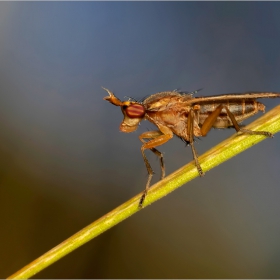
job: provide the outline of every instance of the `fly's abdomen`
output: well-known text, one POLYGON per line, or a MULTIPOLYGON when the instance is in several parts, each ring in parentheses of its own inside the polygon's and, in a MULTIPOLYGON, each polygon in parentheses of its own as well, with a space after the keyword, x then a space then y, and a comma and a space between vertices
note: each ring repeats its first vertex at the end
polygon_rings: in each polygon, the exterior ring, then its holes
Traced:
POLYGON ((231 121, 225 108, 226 106, 234 116, 237 122, 240 123, 244 120, 254 115, 260 111, 264 112, 265 106, 261 103, 254 100, 235 100, 237 101, 223 102, 218 102, 210 104, 202 104, 200 107, 199 118, 199 122, 201 126, 207 117, 214 112, 217 107, 221 105, 224 107, 218 117, 216 122, 214 123, 213 127, 218 128, 225 128, 233 126, 231 121))

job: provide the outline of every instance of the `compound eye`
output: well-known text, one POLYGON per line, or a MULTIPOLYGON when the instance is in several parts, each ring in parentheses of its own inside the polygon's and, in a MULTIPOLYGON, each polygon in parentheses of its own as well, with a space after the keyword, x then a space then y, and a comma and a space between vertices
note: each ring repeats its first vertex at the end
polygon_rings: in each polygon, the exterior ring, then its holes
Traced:
POLYGON ((126 107, 123 107, 124 111, 125 111, 128 117, 133 118, 142 118, 145 114, 145 109, 143 105, 139 104, 133 104, 126 107))

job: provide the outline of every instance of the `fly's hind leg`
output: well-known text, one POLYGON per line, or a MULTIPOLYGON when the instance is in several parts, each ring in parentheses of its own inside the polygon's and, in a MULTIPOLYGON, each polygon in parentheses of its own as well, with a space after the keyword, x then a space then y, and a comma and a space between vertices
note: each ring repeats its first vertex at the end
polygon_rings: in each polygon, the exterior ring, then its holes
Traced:
POLYGON ((273 134, 269 132, 265 131, 254 131, 246 129, 243 128, 239 126, 234 116, 226 106, 224 106, 231 121, 232 121, 233 125, 237 132, 239 132, 239 131, 246 134, 255 135, 263 135, 267 137, 273 138, 273 134))
POLYGON ((141 148, 141 152, 148 172, 148 178, 145 189, 140 200, 139 204, 139 208, 143 207, 142 206, 148 191, 153 174, 154 173, 148 160, 144 152, 147 149, 149 149, 160 158, 161 174, 161 179, 163 179, 165 175, 165 169, 163 157, 162 153, 160 152, 156 149, 153 147, 161 145, 168 141, 172 136, 172 134, 164 134, 163 132, 159 131, 149 131, 140 135, 139 138, 143 144, 141 148), (144 139, 153 139, 151 140, 146 142, 144 139))
POLYGON ((243 127, 240 127, 237 121, 234 116, 230 111, 226 105, 221 104, 207 117, 203 124, 201 128, 201 132, 202 136, 205 136, 209 131, 212 127, 214 123, 215 123, 223 108, 227 111, 228 116, 230 119, 234 127, 237 132, 241 132, 246 134, 255 135, 264 135, 268 137, 273 137, 273 134, 269 133, 271 132, 263 131, 254 131, 242 128, 243 127))

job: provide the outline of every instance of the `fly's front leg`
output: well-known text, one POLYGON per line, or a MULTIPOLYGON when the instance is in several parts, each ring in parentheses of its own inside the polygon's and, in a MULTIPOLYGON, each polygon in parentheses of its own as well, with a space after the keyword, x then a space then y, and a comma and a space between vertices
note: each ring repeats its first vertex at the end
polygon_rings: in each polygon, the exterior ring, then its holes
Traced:
POLYGON ((204 176, 204 173, 202 169, 198 160, 198 156, 196 150, 194 146, 194 129, 193 125, 194 121, 194 111, 192 108, 189 113, 188 120, 187 131, 188 137, 189 135, 189 140, 191 147, 195 164, 197 168, 198 172, 201 177, 204 176))
MULTIPOLYGON (((156 138, 159 136, 163 135, 162 132, 158 131, 149 131, 140 135, 139 138, 142 143, 146 143, 148 142, 143 139, 151 139, 156 138)), ((162 180, 165 176, 165 168, 164 164, 163 155, 161 152, 154 148, 149 149, 156 155, 160 158, 161 176, 161 178, 162 180)), ((147 168, 147 171, 149 168, 152 172, 152 174, 154 173, 147 159, 144 158, 145 163, 147 168)), ((149 173, 150 175, 150 173, 148 170, 149 173)))
POLYGON ((144 152, 146 149, 150 149, 152 151, 157 155, 160 156, 161 161, 162 177, 164 176, 164 168, 163 157, 161 153, 153 147, 155 147, 163 144, 172 138, 172 133, 164 134, 164 132, 158 131, 151 131, 149 132, 143 133, 143 134, 139 136, 140 140, 144 143, 141 148, 141 152, 148 172, 148 178, 145 189, 140 200, 139 204, 139 208, 143 207, 142 206, 148 191, 153 174, 153 171, 149 162, 144 152), (151 140, 147 142, 146 141, 142 139, 145 138, 155 138, 151 140))

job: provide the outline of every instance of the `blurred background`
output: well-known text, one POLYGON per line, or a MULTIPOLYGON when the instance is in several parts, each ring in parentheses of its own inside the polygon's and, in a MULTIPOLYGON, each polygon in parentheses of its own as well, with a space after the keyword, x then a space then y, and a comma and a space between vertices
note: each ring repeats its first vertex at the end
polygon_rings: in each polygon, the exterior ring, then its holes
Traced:
MULTIPOLYGON (((197 95, 209 95, 253 91, 280 91, 280 2, 18 2, 0 2, 0 215, 1 219, 0 242, 0 278, 5 278, 144 189, 147 174, 140 151, 138 135, 154 126, 144 121, 136 132, 129 134, 119 132, 122 115, 120 109, 102 100, 106 94, 101 85, 111 90, 123 101, 126 95, 138 99, 157 92, 178 89, 189 91, 204 88, 197 95)), ((93 240, 35 276, 35 278, 280 278, 280 186, 280 135, 275 135, 207 173, 205 177, 196 179, 93 240)), ((192 160, 191 149, 175 138, 159 149, 164 152, 167 175, 192 160)), ((207 137, 195 144, 200 155, 235 132, 228 130, 211 130, 207 137)), ((159 180, 159 162, 152 153, 146 152, 156 173, 152 182, 159 180)), ((263 101, 269 110, 280 103, 277 99, 263 101)))

